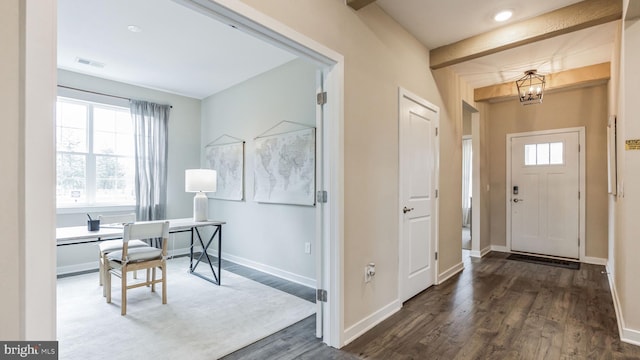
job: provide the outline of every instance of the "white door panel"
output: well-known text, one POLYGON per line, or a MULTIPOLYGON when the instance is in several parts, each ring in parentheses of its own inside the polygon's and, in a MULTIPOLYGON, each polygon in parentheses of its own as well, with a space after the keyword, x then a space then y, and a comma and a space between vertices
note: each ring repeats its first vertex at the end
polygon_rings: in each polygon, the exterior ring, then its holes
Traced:
POLYGON ((511 200, 510 204, 511 214, 511 250, 517 251, 579 259, 579 167, 578 154, 579 134, 574 131, 553 134, 511 137, 511 200), (519 188, 515 195, 515 187, 519 188), (527 152, 525 148, 532 151, 527 152))
POLYGON ((430 242, 425 241, 424 234, 431 234, 431 217, 421 217, 419 218, 414 218, 409 221, 410 230, 409 249, 408 249, 410 258, 409 265, 409 277, 421 276, 419 275, 425 271, 429 271, 431 264, 431 259, 423 254, 430 254, 430 242))
POLYGON ((400 245, 400 297, 403 302, 435 283, 435 234, 434 217, 436 203, 434 197, 435 189, 436 163, 435 129, 437 125, 438 115, 437 108, 428 106, 420 101, 415 101, 405 96, 401 96, 399 125, 400 135, 400 214, 401 218, 400 245))

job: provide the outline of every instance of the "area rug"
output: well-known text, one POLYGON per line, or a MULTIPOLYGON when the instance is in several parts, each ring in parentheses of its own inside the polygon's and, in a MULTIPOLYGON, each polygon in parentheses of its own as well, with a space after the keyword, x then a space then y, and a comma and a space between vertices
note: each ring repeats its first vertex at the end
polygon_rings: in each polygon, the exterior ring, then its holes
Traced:
POLYGON ((120 316, 120 294, 119 279, 113 278, 112 304, 107 304, 98 283, 98 273, 93 273, 58 279, 57 290, 57 332, 59 343, 59 359, 79 360, 120 359, 217 359, 293 324, 315 313, 315 304, 232 273, 222 270, 222 286, 218 286, 188 273, 188 258, 177 258, 168 261, 167 305, 161 304, 161 292, 151 293, 148 288, 142 287, 128 291, 127 315, 120 316))
POLYGON ((564 260, 532 256, 520 254, 512 254, 507 257, 507 259, 539 264, 559 267, 577 270, 581 269, 580 268, 580 263, 578 262, 564 260))

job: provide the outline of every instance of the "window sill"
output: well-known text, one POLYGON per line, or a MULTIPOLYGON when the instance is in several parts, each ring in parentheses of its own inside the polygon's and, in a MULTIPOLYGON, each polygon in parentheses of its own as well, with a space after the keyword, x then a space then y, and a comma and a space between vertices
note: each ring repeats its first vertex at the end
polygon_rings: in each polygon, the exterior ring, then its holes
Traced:
POLYGON ((125 205, 106 205, 96 205, 74 206, 60 207, 56 209, 56 214, 76 214, 95 213, 118 212, 131 211, 135 211, 135 204, 125 205))

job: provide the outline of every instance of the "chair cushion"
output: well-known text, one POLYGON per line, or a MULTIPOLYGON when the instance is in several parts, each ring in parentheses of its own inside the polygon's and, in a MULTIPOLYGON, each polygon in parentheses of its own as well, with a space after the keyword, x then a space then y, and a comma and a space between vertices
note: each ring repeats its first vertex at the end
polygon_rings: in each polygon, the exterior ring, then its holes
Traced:
MULTIPOLYGON (((118 250, 121 250, 123 245, 123 240, 109 240, 107 241, 103 241, 99 243, 99 249, 102 254, 107 253, 118 250)), ((145 242, 140 240, 129 240, 129 249, 133 248, 142 247, 146 247, 150 246, 145 242)))
MULTIPOLYGON (((162 254, 162 249, 146 246, 148 247, 140 247, 128 249, 128 254, 127 252, 129 262, 143 261, 157 259, 161 258, 162 254)), ((122 258, 122 250, 117 250, 119 251, 114 251, 107 254, 108 260, 120 262, 122 258)))

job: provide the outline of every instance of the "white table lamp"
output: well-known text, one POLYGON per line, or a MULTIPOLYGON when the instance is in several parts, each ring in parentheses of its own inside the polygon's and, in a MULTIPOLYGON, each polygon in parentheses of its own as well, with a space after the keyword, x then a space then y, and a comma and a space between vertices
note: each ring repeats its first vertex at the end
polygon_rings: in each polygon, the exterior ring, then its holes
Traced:
POLYGON ((205 169, 188 169, 185 173, 185 191, 197 193, 194 197, 193 211, 194 221, 208 221, 208 199, 205 193, 208 192, 216 192, 217 184, 217 174, 215 170, 205 169))

